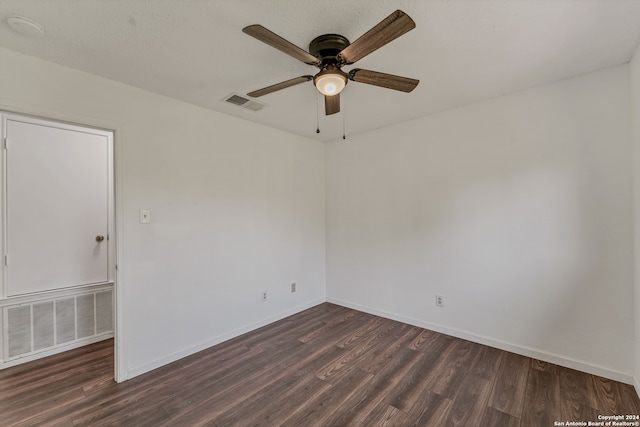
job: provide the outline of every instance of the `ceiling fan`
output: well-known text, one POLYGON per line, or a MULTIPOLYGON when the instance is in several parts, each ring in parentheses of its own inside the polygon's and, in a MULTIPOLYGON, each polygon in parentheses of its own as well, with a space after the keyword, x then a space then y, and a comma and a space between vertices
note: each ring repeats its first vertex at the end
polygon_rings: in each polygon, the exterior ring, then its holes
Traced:
POLYGON ((310 41, 309 53, 260 25, 251 25, 244 28, 243 32, 307 64, 316 66, 321 70, 315 75, 305 75, 288 80, 248 93, 252 97, 259 97, 289 87, 312 80, 318 91, 324 95, 326 116, 340 112, 340 93, 349 80, 410 93, 418 84, 420 80, 356 68, 346 72, 342 70, 343 66, 352 64, 416 27, 415 22, 404 11, 396 10, 351 44, 345 36, 337 34, 323 34, 310 41))

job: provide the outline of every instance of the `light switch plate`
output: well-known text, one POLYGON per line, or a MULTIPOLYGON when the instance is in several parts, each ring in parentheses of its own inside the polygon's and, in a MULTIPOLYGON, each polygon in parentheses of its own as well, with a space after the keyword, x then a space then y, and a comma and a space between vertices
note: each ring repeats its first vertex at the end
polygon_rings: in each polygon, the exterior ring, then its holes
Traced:
POLYGON ((142 224, 149 224, 151 221, 150 214, 150 210, 146 209, 141 209, 139 212, 139 222, 142 224))

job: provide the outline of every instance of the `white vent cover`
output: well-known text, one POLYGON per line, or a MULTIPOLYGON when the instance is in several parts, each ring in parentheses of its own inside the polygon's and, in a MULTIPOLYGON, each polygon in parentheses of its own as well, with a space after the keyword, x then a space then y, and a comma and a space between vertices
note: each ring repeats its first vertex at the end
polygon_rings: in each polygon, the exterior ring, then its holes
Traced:
POLYGON ((6 345, 3 357, 5 361, 30 355, 42 351, 85 340, 113 332, 113 290, 106 290, 49 300, 4 307, 3 311, 5 322, 4 341, 6 345))
POLYGON ((266 107, 266 104, 256 101, 244 96, 234 93, 233 93, 223 99, 224 101, 239 107, 253 111, 258 111, 266 107))

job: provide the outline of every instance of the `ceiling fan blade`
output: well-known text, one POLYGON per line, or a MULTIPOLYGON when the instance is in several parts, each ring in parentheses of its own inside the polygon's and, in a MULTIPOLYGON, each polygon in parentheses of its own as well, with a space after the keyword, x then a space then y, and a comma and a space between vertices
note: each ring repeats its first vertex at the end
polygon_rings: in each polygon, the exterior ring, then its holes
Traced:
POLYGON ((391 14, 340 52, 337 58, 346 64, 352 64, 381 47, 385 45, 416 27, 415 23, 407 14, 400 10, 397 10, 391 14))
POLYGON ((311 65, 315 65, 319 64, 319 60, 311 54, 264 27, 260 25, 252 25, 243 28, 243 32, 289 55, 301 61, 311 65))
POLYGON ((327 115, 331 115, 339 112, 340 110, 340 93, 337 94, 332 96, 328 96, 326 94, 324 98, 325 100, 325 114, 327 115))
POLYGON ((354 69, 349 72, 349 79, 357 82, 379 86, 385 88, 406 92, 411 92, 419 84, 419 80, 400 76, 362 69, 354 69))
POLYGON ((298 77, 275 84, 261 89, 253 91, 247 94, 248 96, 253 97, 258 97, 292 86, 312 80, 314 76, 307 75, 298 77))

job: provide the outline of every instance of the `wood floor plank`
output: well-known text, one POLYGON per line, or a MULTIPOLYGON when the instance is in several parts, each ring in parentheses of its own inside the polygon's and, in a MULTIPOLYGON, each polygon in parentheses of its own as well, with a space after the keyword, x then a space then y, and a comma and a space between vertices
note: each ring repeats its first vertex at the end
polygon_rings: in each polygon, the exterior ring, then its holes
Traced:
MULTIPOLYGON (((7 375, 2 376, 1 373, 8 371, 12 372, 14 368, 4 370, 0 372, 0 396, 17 395, 27 390, 31 391, 35 388, 40 388, 45 387, 49 384, 54 383, 65 376, 69 370, 76 370, 79 372, 101 368, 107 368, 113 365, 105 359, 113 354, 112 349, 108 348, 97 348, 96 351, 90 352, 79 353, 76 358, 53 356, 55 363, 47 367, 46 371, 39 369, 39 365, 34 365, 33 369, 29 371, 16 370, 17 372, 12 378, 7 375)), ((19 365, 15 368, 24 366, 25 365, 19 365)))
POLYGON ((221 376, 193 383, 188 393, 182 393, 167 401, 163 407, 172 419, 178 420, 186 425, 198 414, 207 412, 208 407, 212 418, 223 412, 235 403, 228 399, 253 395, 259 382, 264 382, 277 379, 278 375, 283 375, 285 371, 279 365, 280 360, 287 358, 287 354, 303 344, 292 340, 287 346, 282 346, 269 352, 263 356, 252 359, 248 359, 247 363, 230 370, 223 372, 221 376), (252 382, 256 387, 252 388, 252 382))
POLYGON ((262 394, 263 390, 275 382, 286 376, 286 371, 277 367, 273 367, 259 372, 255 372, 250 375, 244 375, 235 380, 233 384, 223 388, 215 387, 208 390, 203 394, 203 398, 187 406, 180 407, 180 410, 174 410, 170 415, 173 425, 196 426, 212 423, 217 426, 219 424, 214 420, 233 408, 240 400, 251 399, 255 399, 257 395, 262 394))
MULTIPOLYGON (((96 411, 103 407, 115 404, 128 396, 150 387, 160 379, 167 381, 176 370, 177 365, 167 365, 156 370, 142 378, 138 377, 131 380, 125 384, 118 384, 113 381, 113 370, 101 378, 112 380, 110 386, 104 388, 101 392, 87 396, 83 399, 75 401, 68 401, 63 405, 46 408, 43 407, 39 408, 36 420, 62 420, 67 419, 84 411, 89 412, 96 411)), ((34 424, 28 422, 26 423, 18 423, 17 426, 23 426, 39 425, 38 423, 34 424)), ((70 370, 69 375, 74 375, 74 371, 70 370)))
POLYGON ((526 384, 530 368, 530 362, 529 358, 512 353, 505 353, 503 356, 489 403, 489 405, 495 409, 513 416, 517 418, 521 417, 523 408, 526 384))
POLYGON ((31 419, 38 416, 43 409, 58 408, 64 405, 78 402, 84 399, 84 395, 81 389, 71 388, 56 393, 45 399, 38 399, 26 402, 22 402, 18 405, 10 405, 4 404, 0 405, 0 409, 2 413, 2 422, 10 425, 21 422, 31 423, 31 419))
POLYGON ((589 406, 571 401, 560 399, 556 405, 558 409, 556 412, 558 414, 559 420, 568 420, 589 422, 590 421, 594 422, 598 421, 599 411, 589 406))
POLYGON ((449 399, 434 393, 428 390, 423 390, 419 400, 421 404, 415 404, 403 418, 398 417, 402 426, 414 426, 418 427, 425 426, 446 426, 449 420, 448 416, 453 402, 449 399))
MULTIPOLYGON (((148 374, 143 378, 137 377, 123 384, 119 384, 103 396, 100 406, 97 410, 90 405, 83 405, 73 409, 72 416, 76 424, 81 423, 90 424, 119 413, 126 413, 126 409, 137 403, 143 404, 145 399, 152 399, 153 407, 157 408, 155 415, 168 415, 163 406, 166 402, 171 402, 178 406, 191 404, 191 399, 197 400, 193 396, 200 396, 200 391, 206 389, 207 385, 215 381, 230 383, 229 378, 233 373, 243 369, 243 364, 260 357, 261 352, 250 352, 245 347, 244 352, 238 353, 233 359, 226 359, 212 366, 203 373, 201 366, 209 366, 206 360, 202 365, 191 365, 193 369, 181 368, 180 362, 173 364, 174 370, 169 366, 163 367, 148 374), (189 388, 185 389, 185 384, 190 384, 189 388)), ((234 351, 239 352, 243 347, 233 347, 234 351)), ((91 402, 91 398, 87 399, 91 402)))
POLYGON ((303 407, 307 401, 315 399, 332 386, 328 383, 323 381, 312 375, 305 375, 295 382, 292 387, 280 394, 271 394, 269 404, 263 404, 262 408, 258 408, 254 411, 247 411, 237 414, 224 413, 218 418, 214 418, 213 423, 218 426, 233 425, 260 426, 277 426, 282 424, 284 420, 293 415, 296 410, 303 407))
POLYGON ((627 414, 640 415, 640 400, 633 386, 626 384, 620 383, 616 383, 616 387, 617 391, 618 389, 616 403, 617 401, 616 410, 616 414, 627 414))
POLYGON ((497 375, 504 353, 503 351, 490 347, 482 345, 478 345, 474 351, 475 355, 473 360, 470 365, 468 371, 468 375, 474 375, 487 380, 493 380, 497 375))
POLYGON ((473 375, 467 375, 461 384, 449 411, 446 426, 475 427, 485 426, 482 422, 482 417, 491 393, 492 385, 492 381, 473 375))
POLYGON ((342 307, 330 304, 325 304, 327 305, 321 308, 315 307, 285 318, 280 321, 249 332, 226 342, 231 346, 236 342, 246 345, 254 346, 259 344, 265 338, 271 338, 280 334, 286 330, 288 331, 298 327, 305 328, 313 324, 325 324, 333 322, 346 316, 351 316, 355 315, 349 310, 342 307))
POLYGON ((356 311, 346 313, 340 317, 332 321, 327 323, 321 328, 319 328, 305 335, 298 338, 299 342, 306 343, 310 342, 316 339, 322 339, 345 330, 348 332, 339 338, 341 340, 353 333, 353 329, 354 320, 358 323, 357 327, 359 327, 373 318, 371 317, 360 316, 356 311))
MULTIPOLYGON (((253 397, 245 396, 236 404, 213 420, 215 424, 224 425, 233 425, 233 422, 237 423, 238 418, 233 416, 240 413, 244 410, 244 414, 255 412, 253 408, 251 412, 246 411, 248 405, 255 409, 257 400, 269 402, 269 404, 264 406, 270 409, 266 414, 258 414, 250 418, 251 420, 263 418, 268 421, 282 420, 291 414, 278 413, 277 409, 277 403, 274 408, 273 400, 279 401, 274 396, 288 395, 287 391, 274 391, 268 388, 257 395, 253 397)), ((312 382, 318 390, 322 391, 330 387, 330 384, 317 378, 313 373, 319 365, 324 365, 329 361, 334 361, 344 354, 345 350, 336 346, 332 349, 324 352, 320 355, 307 363, 303 369, 286 369, 279 365, 283 372, 283 377, 274 383, 273 388, 278 388, 282 382, 288 382, 293 381, 294 384, 300 384, 313 378, 312 382)), ((299 357, 296 353, 290 356, 295 359, 299 357)), ((286 401, 288 405, 291 402, 286 401)))
POLYGON ((392 332, 395 326, 391 324, 387 324, 376 329, 370 334, 366 335, 357 345, 352 342, 349 350, 339 359, 318 370, 316 374, 319 378, 333 383, 335 381, 332 378, 336 377, 339 372, 344 372, 371 353, 379 346, 386 344, 389 336, 393 338, 392 332))
POLYGON ((564 367, 558 367, 557 370, 560 381, 560 398, 564 400, 578 404, 583 404, 597 409, 596 394, 594 387, 594 383, 590 375, 585 375, 581 372, 576 370, 564 367))
POLYGON ((405 416, 396 408, 392 406, 388 406, 382 410, 380 416, 376 419, 370 424, 354 424, 357 425, 365 425, 388 426, 397 426, 401 425, 401 418, 405 416))
POLYGON ((385 323, 385 319, 379 318, 372 318, 359 328, 353 333, 347 336, 343 341, 338 344, 338 347, 349 349, 356 345, 357 345, 372 334, 376 333, 376 332, 381 325, 385 323))
POLYGON ((389 404, 405 412, 412 408, 421 395, 423 390, 427 389, 434 369, 440 357, 454 342, 443 337, 439 336, 430 343, 429 351, 425 353, 420 353, 421 357, 416 363, 405 375, 398 384, 389 390, 389 404))
POLYGON ((433 371, 429 378, 429 382, 427 387, 435 393, 453 400, 455 397, 467 373, 468 368, 475 356, 472 350, 477 344, 462 340, 454 342, 440 357, 438 363, 433 367, 433 371))
POLYGON ((598 409, 603 414, 609 415, 617 413, 617 402, 621 400, 618 383, 614 381, 597 376, 591 376, 590 379, 592 381, 593 385, 591 389, 595 391, 595 401, 598 409))
POLYGON ((536 359, 531 359, 531 368, 537 370, 548 372, 555 374, 557 373, 556 369, 556 365, 536 359))
POLYGON ((289 426, 293 427, 304 426, 317 426, 322 427, 326 425, 324 421, 333 414, 333 409, 338 407, 343 401, 347 399, 361 387, 362 387, 373 378, 373 375, 358 369, 353 369, 344 377, 338 382, 315 398, 307 401, 303 405, 299 410, 283 421, 282 426, 289 426))
POLYGON ((401 324, 395 331, 388 344, 379 346, 366 358, 357 363, 358 367, 370 373, 376 374, 397 355, 401 353, 408 347, 408 343, 412 342, 420 332, 419 328, 404 324, 401 324))
MULTIPOLYGON (((209 419, 214 425, 234 425, 247 414, 251 414, 263 408, 271 406, 275 396, 281 395, 285 393, 290 389, 298 384, 305 378, 305 374, 299 374, 289 375, 281 370, 279 375, 275 372, 273 376, 273 381, 265 381, 263 376, 253 387, 252 393, 244 393, 242 400, 235 397, 224 396, 231 401, 226 410, 218 409, 215 411, 220 412, 215 418, 213 412, 207 411, 205 418, 209 419)), ((207 404, 212 403, 221 408, 222 399, 210 400, 207 404)), ((176 418, 176 421, 183 423, 190 421, 188 417, 176 418)), ((327 388, 323 383, 319 386, 327 388)))
MULTIPOLYGON (((112 365, 105 360, 105 356, 114 354, 100 350, 98 345, 95 352, 80 351, 76 359, 60 356, 53 356, 52 360, 56 362, 50 371, 52 375, 45 375, 41 369, 37 372, 25 373, 25 377, 32 381, 30 385, 25 383, 24 378, 15 377, 16 387, 5 387, 0 394, 0 405, 2 421, 8 423, 23 419, 24 412, 38 412, 53 411, 65 406, 84 399, 83 385, 91 380, 101 373, 113 376, 113 370, 106 371, 112 365), (74 372, 74 375, 69 375, 64 369, 74 372)), ((10 384, 14 381, 3 379, 4 385, 10 384)))
POLYGON ((229 426, 233 427, 294 425, 315 426, 471 426, 530 427, 553 425, 553 421, 588 420, 599 415, 640 414, 640 400, 632 386, 598 377, 331 304, 322 304, 119 384, 113 382, 113 339, 0 371, 0 423, 2 427, 116 426, 120 427, 229 426))
MULTIPOLYGON (((481 424, 484 427, 521 427, 521 422, 520 418, 517 418, 510 415, 497 410, 489 406, 486 406, 482 417, 481 424)), ((523 425, 522 427, 528 427, 523 425)))
POLYGON ((326 421, 327 425, 343 426, 350 425, 365 425, 373 420, 368 419, 369 415, 377 409, 381 410, 378 421, 387 420, 387 416, 391 416, 386 408, 394 407, 386 402, 387 390, 398 384, 401 380, 423 355, 415 351, 406 348, 396 354, 379 370, 374 373, 370 371, 364 371, 375 375, 364 387, 352 394, 350 398, 343 401, 338 409, 326 421))
MULTIPOLYGON (((530 368, 529 375, 524 398, 524 404, 522 416, 522 426, 549 426, 553 425, 555 421, 563 421, 561 409, 558 405, 560 400, 560 386, 558 376, 546 371, 530 368)), ((577 419, 572 420, 577 421, 577 419)))
POLYGON ((6 391, 3 395, 3 400, 8 405, 13 406, 17 406, 21 405, 23 401, 38 400, 49 396, 51 391, 57 388, 72 388, 77 385, 81 385, 92 379, 97 371, 103 371, 110 367, 103 361, 97 361, 86 365, 73 368, 76 373, 75 377, 70 377, 63 372, 54 373, 50 377, 46 377, 35 380, 29 385, 25 384, 6 391))
POLYGON ((32 378, 52 373, 66 370, 72 366, 76 366, 82 364, 84 360, 89 360, 99 353, 103 354, 105 350, 112 353, 112 340, 105 340, 91 345, 78 348, 70 352, 68 351, 30 362, 26 364, 17 365, 8 369, 0 370, 0 387, 12 387, 20 383, 31 381, 32 378))
POLYGON ((410 348, 417 351, 422 351, 422 349, 428 347, 430 342, 440 335, 438 333, 430 330, 423 329, 419 335, 413 340, 409 347, 410 348))
POLYGON ((73 422, 70 418, 66 418, 53 420, 45 418, 39 419, 39 417, 31 419, 28 424, 24 424, 24 426, 35 427, 73 427, 73 422))

